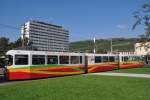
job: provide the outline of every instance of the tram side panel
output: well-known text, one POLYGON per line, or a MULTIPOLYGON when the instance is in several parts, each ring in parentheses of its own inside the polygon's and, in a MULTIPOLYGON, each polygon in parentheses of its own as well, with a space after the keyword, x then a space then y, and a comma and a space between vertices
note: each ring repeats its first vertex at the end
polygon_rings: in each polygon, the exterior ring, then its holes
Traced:
POLYGON ((31 68, 31 76, 32 80, 34 78, 43 78, 50 77, 65 76, 78 74, 82 74, 84 72, 82 66, 83 65, 76 65, 72 66, 68 65, 58 65, 60 66, 56 65, 48 65, 46 66, 44 65, 39 68, 31 68))
POLYGON ((88 72, 92 73, 93 72, 98 72, 111 71, 116 69, 117 67, 117 63, 116 65, 115 58, 116 60, 115 56, 111 56, 105 55, 101 56, 103 55, 89 55, 88 58, 88 72))
POLYGON ((83 65, 81 60, 82 60, 83 57, 79 56, 74 56, 60 55, 58 56, 50 55, 46 57, 47 59, 47 64, 43 65, 37 65, 31 66, 31 78, 38 78, 51 77, 64 76, 71 75, 80 74, 84 73, 84 65, 83 65))
POLYGON ((23 68, 19 67, 20 68, 15 68, 11 66, 11 68, 8 68, 7 71, 7 80, 18 80, 23 79, 21 80, 30 79, 31 78, 30 74, 31 73, 30 68, 30 67, 23 68))
POLYGON ((135 68, 143 67, 144 66, 143 57, 134 55, 128 56, 130 55, 126 56, 128 55, 124 56, 120 56, 121 61, 120 59, 121 64, 120 65, 120 69, 124 69, 135 68))
POLYGON ((130 63, 126 64, 128 63, 124 63, 120 65, 120 69, 124 69, 135 68, 139 68, 144 66, 144 63, 130 63))
POLYGON ((72 66, 68 65, 42 65, 38 66, 31 66, 27 68, 28 67, 24 68, 14 68, 8 69, 7 74, 7 79, 10 80, 23 80, 28 79, 43 78, 53 77, 62 76, 73 75, 78 74, 82 74, 84 73, 84 69, 83 67, 85 66, 81 65, 76 65, 72 66))
MULTIPOLYGON (((17 80, 28 79, 43 78, 61 76, 65 76, 69 75, 82 74, 86 72, 96 72, 109 71, 113 70, 118 69, 118 59, 116 55, 100 54, 89 54, 69 53, 49 53, 41 51, 42 52, 34 51, 11 51, 7 53, 8 57, 8 63, 6 67, 7 71, 7 76, 8 80, 17 80), (85 58, 87 58, 87 64, 85 68, 85 65, 85 58)), ((140 59, 140 58, 134 56, 130 57, 125 57, 121 56, 120 60, 120 64, 119 67, 122 68, 132 68, 139 67, 143 66, 143 62, 140 59), (131 59, 132 57, 132 61, 131 59)))
POLYGON ((72 75, 79 74, 83 74, 84 72, 84 62, 83 55, 76 54, 72 55, 68 54, 58 55, 45 55, 37 53, 38 54, 33 54, 29 53, 31 54, 13 54, 15 55, 11 58, 13 59, 12 62, 11 66, 7 66, 7 76, 8 80, 21 80, 28 79, 43 78, 52 77, 61 76, 72 75))
POLYGON ((30 65, 28 64, 29 58, 28 60, 29 55, 27 54, 17 54, 13 51, 11 51, 7 53, 6 58, 6 74, 7 80, 15 80, 26 79, 30 79, 30 65))

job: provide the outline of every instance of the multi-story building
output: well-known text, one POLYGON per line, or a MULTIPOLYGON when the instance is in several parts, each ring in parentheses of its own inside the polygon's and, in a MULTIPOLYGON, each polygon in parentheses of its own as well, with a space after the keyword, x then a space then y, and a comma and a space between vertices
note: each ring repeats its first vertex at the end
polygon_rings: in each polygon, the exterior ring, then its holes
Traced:
POLYGON ((49 51, 64 52, 68 52, 69 50, 69 31, 65 29, 61 26, 51 24, 39 21, 32 20, 27 22, 23 25, 22 24, 21 30, 21 34, 22 38, 25 38, 25 36, 28 40, 28 44, 29 42, 32 46, 37 48, 37 50, 42 51, 49 51))
POLYGON ((136 43, 135 46, 135 53, 139 55, 150 55, 150 42, 145 42, 147 43, 136 43))

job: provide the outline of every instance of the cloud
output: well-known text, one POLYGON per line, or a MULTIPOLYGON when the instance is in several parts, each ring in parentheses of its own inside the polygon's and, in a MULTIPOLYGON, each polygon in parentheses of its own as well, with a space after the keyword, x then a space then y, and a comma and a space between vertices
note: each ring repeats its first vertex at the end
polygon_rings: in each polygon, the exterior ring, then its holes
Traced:
POLYGON ((127 30, 128 28, 128 26, 126 25, 118 24, 116 27, 121 30, 127 30))

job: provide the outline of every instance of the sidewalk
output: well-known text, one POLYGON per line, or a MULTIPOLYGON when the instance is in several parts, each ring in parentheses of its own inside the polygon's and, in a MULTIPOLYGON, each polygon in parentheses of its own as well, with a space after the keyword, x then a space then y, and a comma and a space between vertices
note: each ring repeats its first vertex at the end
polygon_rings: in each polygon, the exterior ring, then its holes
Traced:
POLYGON ((117 73, 105 72, 102 72, 98 73, 90 73, 86 75, 98 75, 111 76, 121 76, 132 77, 145 78, 150 78, 150 74, 140 74, 126 73, 117 73))

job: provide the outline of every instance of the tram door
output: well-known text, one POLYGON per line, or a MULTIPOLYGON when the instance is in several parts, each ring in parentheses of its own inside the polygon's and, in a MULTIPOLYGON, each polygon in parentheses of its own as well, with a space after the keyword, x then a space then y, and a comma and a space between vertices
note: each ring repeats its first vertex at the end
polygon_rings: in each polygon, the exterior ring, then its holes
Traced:
POLYGON ((150 65, 150 55, 146 55, 145 59, 145 63, 149 65, 150 65))

